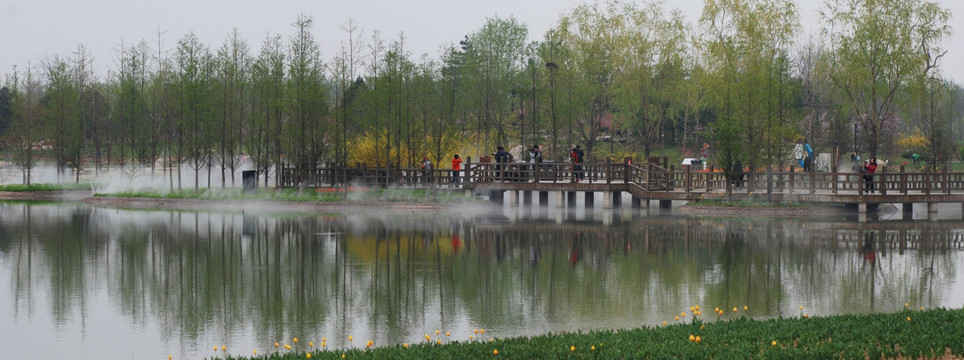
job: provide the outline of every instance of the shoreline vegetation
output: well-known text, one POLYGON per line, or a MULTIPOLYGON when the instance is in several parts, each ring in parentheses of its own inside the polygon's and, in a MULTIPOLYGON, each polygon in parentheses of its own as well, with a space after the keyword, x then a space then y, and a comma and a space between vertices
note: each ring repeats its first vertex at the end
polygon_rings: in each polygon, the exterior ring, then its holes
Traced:
MULTIPOLYGON (((335 208, 436 209, 460 205, 490 205, 485 201, 445 188, 432 190, 420 189, 389 189, 358 187, 350 187, 346 196, 343 188, 296 189, 259 189, 255 194, 246 194, 240 189, 213 189, 165 191, 125 191, 113 193, 98 193, 93 190, 97 186, 89 184, 33 184, 28 186, 22 185, 0 185, 0 200, 35 201, 81 201, 92 205, 127 208, 200 209, 219 209, 243 203, 243 208, 264 207, 279 210, 306 211, 335 208)), ((823 216, 844 214, 847 210, 841 206, 831 206, 798 202, 777 203, 746 199, 731 201, 720 199, 708 199, 680 206, 680 212, 684 215, 737 217, 744 216, 764 217, 771 216, 823 216)))
POLYGON ((381 346, 363 337, 347 335, 283 340, 252 349, 250 357, 229 354, 238 350, 215 345, 212 359, 493 359, 501 358, 522 359, 609 359, 688 358, 741 359, 755 358, 794 359, 961 359, 964 354, 964 325, 964 309, 945 309, 911 310, 908 303, 903 311, 891 313, 847 314, 822 317, 808 316, 800 305, 800 314, 793 317, 759 320, 745 317, 746 308, 729 310, 717 309, 715 314, 703 315, 697 306, 680 320, 670 319, 662 325, 622 330, 599 330, 582 333, 552 333, 543 335, 502 338, 479 329, 463 334, 451 334, 444 329, 425 333, 425 341, 381 346), (327 346, 328 342, 350 344, 348 349, 327 346))

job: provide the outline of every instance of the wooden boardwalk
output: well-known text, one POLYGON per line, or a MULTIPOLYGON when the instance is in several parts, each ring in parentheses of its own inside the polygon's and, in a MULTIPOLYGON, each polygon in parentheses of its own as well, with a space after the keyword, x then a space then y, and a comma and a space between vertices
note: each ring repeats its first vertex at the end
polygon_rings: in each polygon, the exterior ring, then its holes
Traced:
POLYGON ((549 193, 563 194, 571 200, 577 193, 593 194, 597 192, 612 194, 613 201, 617 203, 622 192, 630 193, 634 203, 652 200, 666 202, 676 200, 693 202, 728 197, 732 200, 752 199, 761 201, 859 204, 865 206, 886 203, 912 204, 923 203, 935 208, 936 203, 964 203, 964 173, 925 173, 883 170, 874 175, 871 184, 874 191, 870 191, 861 174, 850 172, 812 172, 792 171, 770 172, 746 172, 740 177, 728 178, 720 171, 694 171, 687 167, 679 169, 650 165, 639 166, 627 163, 581 163, 577 169, 570 163, 541 163, 536 166, 526 163, 466 163, 456 183, 450 169, 432 170, 394 168, 380 169, 362 167, 344 168, 320 168, 298 171, 286 168, 282 175, 282 187, 293 187, 303 183, 307 187, 341 186, 346 184, 367 186, 460 189, 497 198, 504 192, 538 192, 543 199, 549 193))

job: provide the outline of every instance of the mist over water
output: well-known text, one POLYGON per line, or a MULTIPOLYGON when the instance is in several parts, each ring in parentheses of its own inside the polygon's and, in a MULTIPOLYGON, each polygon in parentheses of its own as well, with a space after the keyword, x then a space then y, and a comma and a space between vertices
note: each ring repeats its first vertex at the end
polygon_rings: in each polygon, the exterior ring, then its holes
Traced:
POLYGON ((371 211, 344 213, 230 213, 199 211, 131 211, 72 204, 31 204, 0 202, 0 338, 7 339, 4 354, 11 358, 162 358, 195 359, 214 356, 210 349, 224 344, 235 355, 272 352, 274 342, 315 341, 327 336, 329 347, 360 347, 369 339, 380 345, 422 341, 425 333, 452 331, 451 340, 466 341, 472 329, 485 328, 487 337, 531 336, 548 332, 655 326, 692 306, 750 309, 739 314, 759 318, 800 315, 800 304, 810 316, 900 310, 909 302, 913 307, 964 306, 963 261, 964 224, 959 221, 872 221, 861 223, 839 219, 708 219, 652 212, 522 209, 422 211, 371 211))
MULTIPOLYGON (((117 166, 105 167, 99 170, 90 167, 81 171, 80 183, 91 184, 95 193, 111 193, 131 191, 150 191, 165 192, 173 189, 177 191, 180 183, 180 189, 195 189, 195 170, 187 165, 182 165, 172 174, 157 166, 152 170, 150 166, 141 164, 129 164, 123 167, 117 166)), ((55 166, 41 165, 31 169, 31 184, 71 184, 77 182, 76 174, 71 168, 59 174, 55 166)), ((202 167, 198 172, 197 184, 200 189, 208 189, 208 178, 210 174, 210 189, 218 189, 222 187, 220 166, 213 164, 209 167, 202 167)), ((24 184, 23 170, 11 163, 0 161, 0 185, 24 184)), ((226 168, 224 177, 226 188, 240 188, 242 184, 241 172, 253 169, 249 161, 242 161, 233 174, 226 168)), ((258 179, 260 187, 265 187, 263 173, 258 179)), ((269 175, 269 185, 274 186, 274 177, 269 175)))

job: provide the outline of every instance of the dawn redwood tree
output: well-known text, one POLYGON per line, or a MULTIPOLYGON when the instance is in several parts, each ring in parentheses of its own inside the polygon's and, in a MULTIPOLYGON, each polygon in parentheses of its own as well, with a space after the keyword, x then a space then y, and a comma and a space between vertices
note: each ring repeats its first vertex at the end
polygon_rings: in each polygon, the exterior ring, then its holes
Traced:
MULTIPOLYGON (((272 167, 279 170, 282 166, 281 128, 284 111, 284 85, 285 71, 283 42, 280 36, 267 36, 262 44, 260 52, 258 56, 251 65, 250 88, 249 92, 251 112, 246 119, 246 135, 243 142, 247 153, 250 157, 253 166, 259 175, 263 175, 265 186, 267 186, 272 167)), ((280 171, 276 171, 276 184, 280 184, 280 171)))
POLYGON ((189 33, 178 41, 176 56, 178 70, 180 130, 178 147, 185 149, 189 165, 194 172, 194 192, 199 192, 200 179, 199 175, 201 169, 209 164, 213 142, 212 138, 213 118, 212 100, 214 96, 212 80, 213 76, 213 58, 207 47, 201 43, 195 33, 189 33))
POLYGON ((13 111, 11 120, 9 124, 9 138, 14 148, 13 163, 22 170, 23 178, 23 184, 28 185, 32 184, 32 169, 36 166, 37 160, 35 145, 45 138, 45 130, 47 118, 44 114, 45 110, 41 103, 43 95, 43 85, 38 78, 32 66, 28 63, 22 77, 15 66, 11 83, 12 103, 13 111))
POLYGON ((312 17, 300 14, 294 25, 295 33, 290 38, 288 48, 288 65, 286 89, 287 111, 287 127, 284 132, 287 143, 285 154, 297 173, 297 181, 300 189, 304 189, 308 169, 315 168, 326 153, 332 139, 328 136, 329 116, 324 71, 319 47, 312 33, 314 21, 312 17))
POLYGON ((218 51, 216 63, 216 85, 217 97, 215 110, 216 118, 215 124, 216 147, 215 158, 220 167, 222 189, 226 186, 227 170, 230 170, 231 184, 235 186, 235 173, 239 165, 240 157, 242 151, 241 144, 249 109, 246 99, 246 95, 250 63, 250 57, 247 43, 241 37, 239 31, 235 28, 218 51))

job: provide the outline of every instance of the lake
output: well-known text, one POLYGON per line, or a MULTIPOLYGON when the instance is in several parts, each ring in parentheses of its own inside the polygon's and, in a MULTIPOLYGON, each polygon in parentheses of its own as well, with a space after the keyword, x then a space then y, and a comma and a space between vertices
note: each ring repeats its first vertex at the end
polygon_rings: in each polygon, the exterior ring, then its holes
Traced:
POLYGON ((372 211, 326 214, 119 210, 69 203, 40 204, 0 202, 0 333, 5 358, 69 358, 102 359, 153 358, 195 359, 220 355, 211 348, 224 345, 231 355, 272 352, 276 341, 305 351, 312 340, 318 348, 324 336, 328 347, 363 347, 369 339, 379 346, 441 339, 445 342, 544 334, 550 332, 659 326, 686 312, 685 322, 692 318, 690 307, 700 304, 705 321, 716 321, 715 307, 725 309, 723 320, 743 315, 758 318, 897 311, 906 307, 961 307, 964 303, 962 276, 964 225, 961 221, 912 221, 828 219, 761 219, 686 217, 673 211, 589 210, 561 211, 545 209, 479 211, 372 211))

